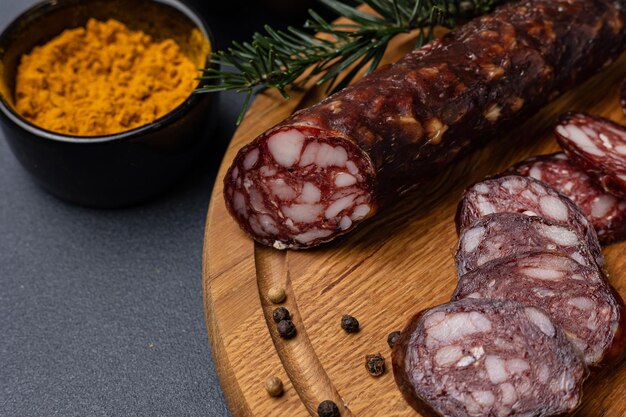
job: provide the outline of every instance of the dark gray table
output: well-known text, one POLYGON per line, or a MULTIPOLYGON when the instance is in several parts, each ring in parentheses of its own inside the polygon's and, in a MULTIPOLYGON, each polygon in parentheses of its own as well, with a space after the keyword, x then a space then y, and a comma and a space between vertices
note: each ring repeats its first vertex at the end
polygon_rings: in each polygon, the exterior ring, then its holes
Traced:
MULTIPOLYGON (((84 209, 61 202, 36 186, 17 162, 0 133, 0 416, 229 416, 213 364, 203 314, 201 283, 201 259, 205 217, 216 172, 224 147, 234 130, 234 122, 243 98, 225 93, 221 98, 220 114, 213 156, 174 191, 152 202, 135 208, 111 211, 84 209)), ((233 14, 233 7, 206 13, 206 18, 213 27, 219 45, 225 45, 232 39, 245 39, 265 22, 281 25, 287 17, 279 17, 250 1, 233 14)), ((4 28, 18 13, 35 2, 31 0, 0 0, 0 28, 4 28)), ((206 12, 211 1, 207 0, 198 6, 206 12)), ((301 20, 301 14, 287 20, 301 20)))

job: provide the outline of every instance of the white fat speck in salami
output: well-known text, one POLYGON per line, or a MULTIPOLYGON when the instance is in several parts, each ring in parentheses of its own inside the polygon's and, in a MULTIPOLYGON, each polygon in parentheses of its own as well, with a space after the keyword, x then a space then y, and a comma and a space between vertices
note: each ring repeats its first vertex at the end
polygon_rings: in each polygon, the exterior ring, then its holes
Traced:
POLYGON ((469 253, 473 252, 477 249, 481 242, 486 232, 485 227, 480 226, 476 226, 466 230, 460 240, 461 245, 463 251, 469 253))
POLYGON ((514 300, 527 306, 526 311, 529 320, 536 324, 546 335, 553 337, 555 330, 553 323, 560 327, 576 346, 580 347, 586 363, 593 366, 613 360, 621 356, 624 350, 623 309, 621 302, 597 268, 584 266, 569 258, 559 254, 535 252, 518 254, 492 261, 462 276, 453 295, 453 300, 470 298, 503 299, 514 300))
POLYGON ((605 194, 599 196, 591 202, 591 219, 600 218, 605 218, 609 217, 610 213, 617 205, 617 199, 611 195, 605 194))
POLYGON ((504 405, 509 405, 514 404, 517 400, 517 394, 514 386, 510 383, 504 383, 499 386, 501 393, 501 400, 504 405))
POLYGON ((359 174, 359 171, 355 163, 351 161, 347 161, 346 164, 346 168, 347 166, 349 173, 355 176, 359 174))
POLYGON ((496 355, 488 355, 485 359, 485 367, 488 374, 489 378, 492 383, 497 384, 504 382, 508 379, 509 375, 506 369, 506 363, 503 359, 496 355))
MULTIPOLYGON (((452 315, 445 320, 431 327, 427 331, 428 337, 427 341, 434 343, 443 342, 450 342, 461 339, 466 336, 476 333, 484 332, 489 330, 491 326, 490 321, 484 317, 481 319, 471 317, 471 313, 460 313, 452 315)), ((481 313, 474 313, 479 315, 481 313)))
POLYGON ((546 251, 566 255, 584 265, 595 266, 595 258, 580 235, 572 228, 546 220, 542 218, 518 213, 503 213, 491 214, 482 217, 471 226, 463 229, 455 255, 456 265, 459 277, 491 260, 502 258, 518 253, 538 251, 546 251))
POLYGON ((555 243, 562 246, 567 247, 571 247, 576 245, 580 243, 580 237, 571 229, 566 228, 559 225, 554 225, 544 224, 539 226, 537 230, 542 235, 547 239, 551 240, 555 243))
POLYGON ((285 180, 281 178, 276 178, 278 179, 268 181, 268 186, 270 187, 271 193, 277 197, 282 200, 292 200, 297 196, 297 192, 288 184, 287 184, 285 180))
POLYGON ((521 374, 530 369, 530 366, 528 362, 521 358, 513 358, 507 360, 506 363, 507 370, 512 374, 521 374))
MULTIPOLYGON (((302 133, 295 129, 291 129, 283 132, 279 132, 271 137, 268 141, 268 147, 271 154, 278 163, 283 167, 290 168, 300 157, 301 151, 305 138, 302 133)), ((258 149, 253 150, 256 151, 258 155, 258 149)))
POLYGON ((589 175, 592 179, 606 191, 621 198, 626 198, 626 127, 603 118, 580 113, 566 115, 561 118, 556 130, 557 140, 573 164, 589 175))
POLYGON ((242 193, 238 192, 235 192, 233 198, 233 203, 235 211, 242 214, 242 215, 246 215, 247 213, 247 208, 245 203, 245 199, 242 193))
POLYGON ((454 345, 445 346, 438 350, 435 356, 435 361, 438 366, 448 366, 455 363, 461 359, 463 355, 463 352, 460 346, 454 345))
POLYGON ((316 164, 323 168, 331 166, 345 167, 347 163, 348 159, 348 155, 345 149, 339 146, 335 147, 326 144, 322 144, 316 158, 316 164))
POLYGON ((592 310, 595 306, 595 304, 590 298, 586 297, 576 297, 569 300, 568 299, 568 304, 572 306, 574 306, 582 310, 592 310))
POLYGON ((353 205, 353 203, 356 197, 355 195, 349 195, 339 199, 335 201, 326 209, 325 213, 325 217, 329 219, 337 216, 337 215, 353 205))
POLYGON ((316 159, 320 146, 321 145, 315 142, 312 142, 306 146, 305 150, 302 155, 300 159, 299 166, 304 167, 309 166, 315 163, 316 159))
POLYGON ((371 208, 367 205, 364 204, 357 206, 353 212, 351 218, 355 221, 360 220, 367 216, 370 212, 371 208))
POLYGON ((244 160, 243 165, 246 170, 252 169, 258 160, 259 154, 259 150, 255 148, 250 151, 249 151, 244 160))
POLYGON ((295 236, 296 241, 305 244, 317 239, 323 238, 331 234, 333 232, 328 230, 311 229, 306 232, 295 236))
POLYGON ((414 317, 401 333, 401 339, 394 347, 392 358, 395 379, 407 401, 424 415, 469 416, 547 416, 570 412, 576 408, 580 400, 582 384, 588 372, 575 349, 560 329, 553 325, 548 316, 536 309, 509 300, 463 299, 426 310, 414 317), (432 338, 431 331, 435 328, 457 328, 460 316, 464 322, 473 312, 489 320, 490 327, 480 332, 469 332, 458 338, 443 337, 439 339, 432 338), (436 314, 436 323, 429 328, 426 323, 436 314), (537 314, 528 314, 528 310, 536 310, 537 314))
POLYGON ((536 179, 541 181, 542 177, 542 172, 540 168, 536 166, 531 166, 528 172, 528 176, 530 176, 536 179))
POLYGON ((335 185, 338 187, 345 187, 350 186, 356 184, 357 180, 355 177, 350 174, 345 173, 341 172, 336 176, 335 181, 335 185))
POLYGON ((542 214, 546 215, 546 217, 564 223, 568 222, 569 218, 568 207, 565 205, 560 197, 552 195, 548 195, 540 197, 539 202, 542 214))
POLYGON ((272 234, 277 232, 276 224, 274 220, 274 219, 267 215, 263 214, 258 216, 258 220, 262 228, 268 233, 272 233, 272 234))
POLYGON ((536 325, 543 333, 550 337, 554 337, 556 330, 549 317, 543 312, 535 308, 526 307, 525 310, 526 315, 530 321, 536 325))
POLYGON ((263 195, 255 188, 250 187, 249 192, 249 199, 252 209, 257 213, 266 213, 267 209, 264 202, 263 195))
POLYGON ((347 216, 343 216, 340 221, 339 226, 342 230, 347 230, 352 224, 352 220, 347 216))
POLYGON ((314 184, 309 182, 305 182, 302 188, 302 192, 300 196, 300 200, 304 203, 312 204, 320 202, 321 197, 321 190, 314 185, 314 184))
POLYGON ((319 204, 294 204, 290 206, 283 206, 282 209, 283 214, 288 218, 292 219, 296 223, 310 223, 314 222, 319 218, 322 213, 323 209, 323 205, 319 204))
POLYGON ((559 271, 550 269, 532 267, 530 268, 525 268, 521 269, 521 272, 528 277, 537 279, 541 280, 554 281, 561 281, 564 277, 563 271, 559 271))
MULTIPOLYGON (((518 213, 543 218, 552 226, 560 225, 576 233, 589 250, 578 253, 587 252, 591 254, 595 262, 601 269, 604 265, 604 261, 596 232, 579 207, 566 197, 553 188, 533 178, 515 175, 508 175, 483 181, 467 189, 458 207, 456 219, 457 229, 462 233, 465 228, 470 228, 475 222, 492 213, 518 213), (490 189, 487 194, 476 189, 490 189), (486 202, 490 205, 489 210, 485 210, 486 202)), ((569 234, 564 230, 563 234, 554 236, 553 245, 564 247, 564 240, 569 240, 569 234)), ((546 245, 543 250, 557 250, 553 247, 546 245)), ((575 250, 567 253, 572 254, 579 250, 575 250)), ((540 236, 535 237, 539 240, 540 236)))

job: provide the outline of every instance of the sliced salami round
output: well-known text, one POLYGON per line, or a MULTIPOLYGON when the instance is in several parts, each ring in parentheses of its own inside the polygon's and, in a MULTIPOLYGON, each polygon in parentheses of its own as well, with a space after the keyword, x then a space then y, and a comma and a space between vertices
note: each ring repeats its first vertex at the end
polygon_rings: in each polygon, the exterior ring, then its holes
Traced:
POLYGON ((563 152, 549 155, 538 156, 521 162, 510 168, 509 172, 532 177, 551 186, 569 198, 580 207, 595 229, 601 243, 609 243, 626 239, 626 200, 620 199, 606 192, 598 185, 583 171, 571 163, 563 152))
POLYGON ((560 326, 569 339, 583 354, 586 364, 596 366, 616 359, 622 356, 625 341, 623 324, 624 320, 623 307, 619 298, 597 269, 583 266, 565 256, 552 253, 532 253, 516 255, 490 262, 477 269, 462 276, 452 297, 453 300, 472 298, 509 299, 546 311, 556 325, 560 326))
POLYGON ((329 136, 318 129, 301 127, 297 128, 280 128, 270 132, 266 139, 249 145, 240 151, 229 173, 229 186, 225 191, 230 203, 229 208, 235 216, 245 220, 248 230, 259 242, 281 249, 314 246, 347 231, 374 212, 375 205, 371 198, 373 171, 367 156, 352 142, 329 136))
POLYGON ((626 128, 607 119, 580 113, 563 115, 556 129, 557 140, 571 161, 595 180, 608 192, 622 198, 626 198, 626 128))
POLYGON ((586 266, 596 267, 595 259, 586 243, 575 230, 570 227, 551 222, 540 217, 526 215, 518 213, 494 213, 481 218, 470 226, 463 229, 460 237, 455 256, 456 264, 459 277, 493 260, 520 253, 545 251, 565 255, 586 266))
POLYGON ((394 377, 406 400, 424 416, 551 416, 573 411, 580 403, 582 384, 587 375, 586 366, 575 349, 562 332, 542 310, 507 300, 464 299, 425 310, 411 320, 393 350, 393 363, 394 377))
POLYGON ((576 230, 586 243, 594 257, 596 263, 601 269, 604 265, 604 260, 596 233, 584 214, 578 206, 553 188, 533 178, 514 175, 509 175, 490 179, 477 183, 466 190, 457 210, 456 221, 457 230, 461 230, 469 226, 482 217, 494 213, 510 212, 542 217, 557 224, 566 225, 576 230))

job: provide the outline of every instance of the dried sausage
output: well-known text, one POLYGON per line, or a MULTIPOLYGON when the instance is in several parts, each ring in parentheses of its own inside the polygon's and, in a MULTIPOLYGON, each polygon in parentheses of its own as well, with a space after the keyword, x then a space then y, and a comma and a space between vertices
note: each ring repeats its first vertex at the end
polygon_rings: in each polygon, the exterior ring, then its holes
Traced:
POLYGON ((464 229, 460 236, 455 258, 459 278, 468 272, 480 267, 490 261, 519 253, 547 251, 568 256, 582 265, 596 267, 595 259, 587 245, 575 230, 569 227, 551 222, 539 217, 526 215, 518 213, 495 213, 483 217, 471 226, 464 229))
POLYGON ((621 300, 596 268, 583 266, 571 259, 554 253, 529 253, 515 255, 490 262, 477 269, 462 276, 453 295, 452 300, 470 298, 507 299, 517 301, 525 305, 539 308, 547 313, 556 325, 560 326, 569 339, 582 353, 587 365, 596 366, 620 358, 624 351, 624 316, 621 300))
POLYGON ((464 299, 429 309, 415 316, 402 332, 400 340, 394 347, 392 356, 394 376, 406 400, 424 416, 550 416, 573 411, 580 403, 582 383, 587 374, 585 364, 563 333, 542 310, 507 300, 464 299))
POLYGON ((626 198, 626 128, 607 119, 580 113, 564 115, 556 128, 557 140, 570 160, 589 175, 608 192, 622 198, 626 198))
POLYGON ((558 224, 562 224, 575 229, 587 245, 599 267, 604 267, 604 261, 599 242, 595 231, 581 210, 570 200, 551 187, 533 178, 514 175, 510 175, 490 179, 477 183, 466 190, 457 210, 456 223, 459 231, 471 225, 477 220, 486 215, 494 213, 511 212, 541 217, 558 224))
POLYGON ((225 198, 229 211, 243 229, 260 243, 281 249, 312 247, 348 232, 394 200, 425 184, 457 158, 535 113, 549 101, 590 76, 615 59, 624 46, 625 13, 619 2, 612 0, 525 0, 504 5, 491 14, 478 18, 407 56, 392 66, 384 67, 312 107, 299 111, 260 136, 240 150, 224 179, 225 198))
POLYGON ((620 199, 606 192, 591 179, 585 172, 573 165, 563 152, 549 155, 538 156, 521 162, 510 168, 509 172, 525 176, 530 176, 554 188, 572 200, 581 209, 593 226, 601 243, 612 243, 626 238, 626 200, 620 199))

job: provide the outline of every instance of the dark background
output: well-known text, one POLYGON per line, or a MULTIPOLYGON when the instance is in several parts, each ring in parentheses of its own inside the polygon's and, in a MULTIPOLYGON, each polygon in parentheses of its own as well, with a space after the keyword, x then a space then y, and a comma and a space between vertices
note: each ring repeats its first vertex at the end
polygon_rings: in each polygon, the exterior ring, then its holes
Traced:
MULTIPOLYGON (((17 162, 0 133, 0 416, 229 416, 213 364, 204 321, 201 282, 201 264, 204 224, 212 186, 223 151, 235 128, 234 123, 243 98, 229 93, 220 95, 219 120, 211 155, 174 191, 146 204, 128 209, 108 211, 87 209, 66 204, 49 195, 36 186, 17 162)), ((246 40, 266 22, 280 28, 287 24, 300 25, 304 19, 304 1, 267 0, 267 2, 228 0, 216 6, 214 0, 192 1, 212 26, 219 47, 226 46, 233 39, 246 40)), ((0 30, 35 0, 0 0, 0 30)))

